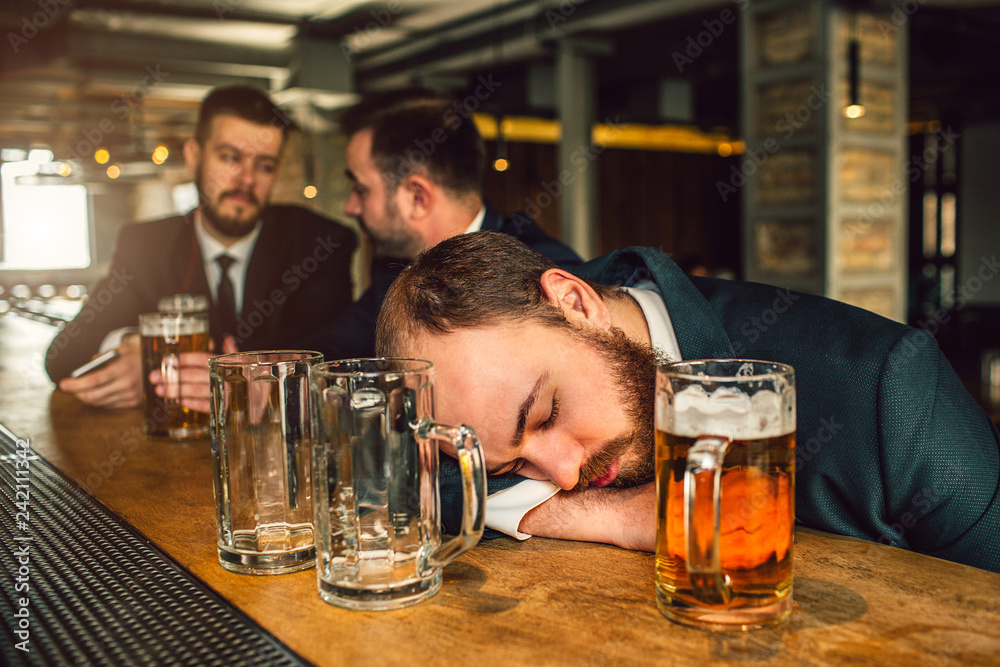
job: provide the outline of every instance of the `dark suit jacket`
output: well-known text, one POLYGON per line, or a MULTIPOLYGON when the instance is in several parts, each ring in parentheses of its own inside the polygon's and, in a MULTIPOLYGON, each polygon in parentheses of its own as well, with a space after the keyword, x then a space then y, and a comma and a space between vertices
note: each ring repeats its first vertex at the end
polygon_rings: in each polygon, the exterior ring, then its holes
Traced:
MULTIPOLYGON (((236 336, 241 350, 296 348, 313 329, 332 321, 351 301, 350 261, 356 242, 353 232, 336 222, 297 206, 269 206, 264 210, 261 230, 249 261, 245 283, 242 310, 238 318, 236 336)), ((121 230, 109 274, 95 286, 80 313, 55 338, 46 355, 46 371, 57 382, 96 353, 102 340, 112 330, 138 324, 138 314, 156 311, 160 297, 182 293, 210 295, 192 214, 125 226, 121 230)), ((214 309, 210 307, 210 326, 215 340, 219 335, 214 309)))
MULTIPOLYGON (((408 263, 405 259, 375 257, 372 262, 369 288, 336 321, 316 332, 306 340, 305 347, 322 352, 327 360, 367 357, 374 355, 375 345, 375 326, 380 307, 390 285, 408 263)), ((505 233, 519 239, 534 250, 566 268, 571 268, 580 264, 582 260, 569 246, 551 237, 532 220, 524 214, 517 214, 506 220, 494 209, 488 205, 481 230, 505 233)))
MULTIPOLYGON (((783 362, 795 367, 797 388, 796 516, 800 525, 871 540, 1000 572, 1000 437, 994 424, 966 390, 929 334, 833 300, 752 283, 688 277, 666 256, 651 248, 629 248, 606 255, 576 269, 577 274, 607 285, 632 285, 646 278, 658 284, 684 359, 743 357, 783 362)), ((451 495, 443 495, 442 506, 460 503, 456 465, 447 460, 447 482, 451 495)), ((490 493, 517 482, 510 477, 490 479, 490 493)), ((451 514, 451 531, 457 526, 457 515, 451 514)))

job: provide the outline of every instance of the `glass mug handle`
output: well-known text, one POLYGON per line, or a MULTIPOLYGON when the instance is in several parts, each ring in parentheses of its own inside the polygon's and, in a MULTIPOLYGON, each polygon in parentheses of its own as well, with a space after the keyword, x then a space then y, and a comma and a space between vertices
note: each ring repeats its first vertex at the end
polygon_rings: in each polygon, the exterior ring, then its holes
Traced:
POLYGON ((161 377, 164 389, 164 394, 163 398, 165 406, 177 406, 180 402, 180 367, 179 358, 176 353, 169 353, 162 356, 160 365, 161 377))
POLYGON ((688 453, 684 481, 684 515, 686 542, 686 566, 693 594, 702 603, 712 606, 725 607, 732 600, 732 584, 729 576, 722 573, 719 552, 721 476, 722 463, 730 443, 728 439, 717 437, 703 437, 696 440, 688 453))
POLYGON ((451 426, 438 423, 424 417, 416 428, 416 437, 421 440, 433 439, 448 441, 458 454, 458 462, 462 477, 463 497, 463 506, 461 530, 459 534, 444 542, 427 557, 423 565, 426 570, 442 567, 478 543, 484 532, 486 492, 486 479, 483 452, 478 438, 472 428, 465 425, 451 426))

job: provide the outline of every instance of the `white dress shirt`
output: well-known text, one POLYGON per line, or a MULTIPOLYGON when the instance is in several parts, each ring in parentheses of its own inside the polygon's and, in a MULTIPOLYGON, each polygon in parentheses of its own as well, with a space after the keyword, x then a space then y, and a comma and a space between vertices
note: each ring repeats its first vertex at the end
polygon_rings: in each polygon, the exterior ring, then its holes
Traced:
MULTIPOLYGON (((205 273, 213 303, 217 303, 217 292, 221 269, 215 259, 225 252, 235 260, 228 269, 228 275, 233 286, 235 310, 238 319, 242 309, 245 281, 249 260, 260 232, 262 224, 259 220, 253 231, 227 248, 206 232, 200 211, 195 212, 195 233, 202 256, 205 273)), ((125 335, 138 332, 137 326, 118 328, 107 333, 98 349, 100 353, 120 346, 125 335)))
POLYGON ((242 311, 245 282, 249 260, 259 235, 262 223, 259 221, 252 232, 227 247, 214 238, 206 231, 200 211, 195 220, 195 231, 202 256, 205 273, 213 303, 217 303, 217 293, 221 268, 216 260, 221 254, 227 254, 235 260, 228 268, 228 276, 233 286, 235 310, 237 318, 242 311))
MULTIPOLYGON (((561 491, 558 486, 549 481, 525 480, 511 487, 488 496, 485 522, 487 527, 523 540, 531 536, 518 530, 521 521, 526 513, 561 491)), ((639 305, 647 324, 653 348, 661 355, 672 360, 681 360, 680 350, 670 318, 656 284, 651 281, 642 281, 635 286, 623 288, 639 305)))
POLYGON ((485 218, 486 210, 484 205, 468 227, 465 229, 463 233, 470 233, 480 231, 485 218))

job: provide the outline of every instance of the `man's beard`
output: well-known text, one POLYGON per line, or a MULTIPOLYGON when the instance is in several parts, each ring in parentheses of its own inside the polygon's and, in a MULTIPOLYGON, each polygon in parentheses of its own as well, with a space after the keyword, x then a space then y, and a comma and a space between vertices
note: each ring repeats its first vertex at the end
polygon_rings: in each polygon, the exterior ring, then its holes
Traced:
POLYGON ((629 452, 634 461, 623 462, 617 476, 608 486, 617 488, 630 487, 652 481, 655 470, 654 459, 655 437, 654 416, 656 367, 665 360, 650 347, 630 340, 621 328, 613 327, 608 331, 589 327, 573 328, 574 337, 593 346, 608 364, 612 382, 617 386, 620 400, 633 426, 631 432, 622 437, 609 441, 598 453, 586 461, 581 469, 578 490, 586 488, 590 482, 604 474, 615 459, 629 452))
POLYGON ((372 244, 372 251, 375 256, 411 260, 423 250, 421 239, 408 231, 397 206, 390 196, 387 200, 383 214, 383 224, 378 232, 374 232, 361 217, 357 218, 358 223, 364 233, 367 234, 372 244))
POLYGON ((217 202, 221 203, 227 196, 240 195, 246 197, 257 210, 257 214, 251 218, 242 220, 240 218, 223 215, 216 204, 212 202, 206 194, 200 167, 195 175, 201 204, 200 210, 206 222, 221 235, 232 238, 242 238, 251 232, 257 224, 261 208, 261 203, 252 190, 242 190, 236 189, 220 192, 217 202))

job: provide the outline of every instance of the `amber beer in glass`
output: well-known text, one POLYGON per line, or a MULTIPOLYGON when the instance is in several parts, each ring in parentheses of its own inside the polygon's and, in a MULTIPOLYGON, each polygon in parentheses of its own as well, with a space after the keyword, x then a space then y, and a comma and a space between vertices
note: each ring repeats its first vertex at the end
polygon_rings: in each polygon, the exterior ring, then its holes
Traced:
POLYGON ((180 396, 181 377, 180 354, 188 352, 209 352, 209 327, 207 313, 144 313, 139 317, 144 403, 144 432, 150 439, 182 440, 208 436, 209 413, 195 411, 181 405, 180 396), (158 396, 148 376, 152 370, 160 370, 163 378, 164 396, 158 396))
POLYGON ((656 598, 661 612, 673 621, 707 630, 740 631, 772 626, 787 618, 792 604, 792 534, 794 519, 795 388, 793 368, 785 365, 751 360, 706 360, 665 364, 658 369, 656 404, 657 525, 656 598))

